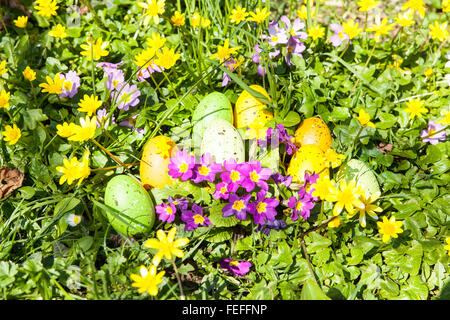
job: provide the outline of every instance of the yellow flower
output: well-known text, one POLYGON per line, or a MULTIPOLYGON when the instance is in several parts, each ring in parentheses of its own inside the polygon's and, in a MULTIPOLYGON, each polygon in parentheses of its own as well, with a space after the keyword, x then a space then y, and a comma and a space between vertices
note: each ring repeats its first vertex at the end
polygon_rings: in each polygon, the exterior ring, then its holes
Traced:
POLYGON ((64 79, 59 75, 61 74, 56 74, 54 80, 52 80, 50 76, 46 76, 46 79, 47 83, 42 83, 38 85, 43 88, 45 88, 41 91, 44 93, 45 92, 51 93, 60 94, 62 93, 62 88, 64 83, 64 79))
MULTIPOLYGON (((306 5, 302 5, 300 9, 297 10, 297 15, 300 19, 307 20, 307 9, 306 5)), ((312 6, 310 9, 310 14, 311 18, 313 18, 315 14, 315 9, 312 9, 312 6)))
POLYGON ((87 57, 87 61, 91 61, 91 56, 93 56, 94 60, 99 60, 102 56, 107 56, 110 52, 104 49, 108 46, 109 42, 102 43, 102 39, 100 36, 95 43, 93 40, 87 40, 88 44, 83 44, 79 46, 85 51, 80 52, 82 53, 80 54, 87 57))
POLYGON ((23 75, 27 80, 32 81, 36 79, 36 72, 33 71, 35 70, 32 70, 28 65, 23 72, 23 75))
POLYGON ((226 39, 224 45, 222 46, 218 45, 217 48, 217 53, 213 54, 210 58, 211 59, 216 59, 218 58, 221 62, 229 58, 232 54, 236 54, 237 52, 241 47, 237 47, 231 48, 229 46, 229 39, 226 39))
POLYGON ((261 11, 258 7, 255 11, 256 12, 249 12, 250 17, 247 18, 248 21, 253 21, 259 24, 263 22, 270 16, 271 12, 266 10, 268 9, 265 6, 261 11))
POLYGON ((362 109, 360 109, 359 114, 359 115, 357 118, 362 127, 366 127, 366 126, 370 127, 375 128, 375 124, 370 121, 371 118, 369 114, 367 113, 362 109))
POLYGON ((429 69, 425 70, 424 74, 427 78, 428 77, 432 76, 434 72, 433 72, 432 68, 427 68, 429 69))
POLYGON ((208 18, 200 16, 201 15, 197 12, 195 12, 192 17, 191 19, 191 23, 192 27, 197 28, 200 26, 203 28, 207 28, 211 23, 211 22, 208 18))
POLYGON ((136 274, 131 274, 130 277, 134 282, 131 286, 138 288, 138 293, 143 294, 141 293, 148 292, 151 296, 156 296, 158 293, 158 286, 163 280, 163 276, 165 275, 165 271, 161 271, 158 273, 155 265, 151 266, 149 271, 144 265, 140 265, 140 275, 136 274))
POLYGON ((36 0, 36 4, 38 5, 33 8, 37 10, 37 14, 44 17, 50 17, 54 15, 54 16, 58 15, 56 11, 59 7, 56 0, 36 0))
POLYGON ((332 199, 332 195, 336 194, 337 190, 333 183, 328 176, 320 175, 315 184, 311 185, 314 190, 312 193, 313 196, 318 198, 322 200, 330 201, 330 196, 332 199))
POLYGON ((426 108, 422 107, 425 102, 419 98, 415 99, 410 99, 406 104, 408 108, 404 109, 405 112, 410 113, 410 118, 413 119, 417 116, 418 118, 422 118, 422 113, 425 113, 429 111, 426 108))
POLYGON ((79 180, 78 185, 80 185, 83 180, 89 177, 91 170, 89 166, 89 158, 90 152, 87 150, 86 150, 80 163, 79 162, 78 171, 79 169, 78 176, 79 180))
POLYGON ((146 41, 147 45, 151 48, 156 51, 163 47, 166 41, 166 38, 162 37, 162 39, 160 34, 152 33, 152 36, 147 38, 146 41))
POLYGON ((189 240, 186 238, 181 238, 174 241, 175 236, 176 232, 176 227, 174 227, 169 231, 168 235, 161 229, 157 231, 157 239, 150 239, 144 242, 144 247, 158 249, 157 254, 153 258, 153 263, 156 267, 159 264, 163 256, 168 259, 172 260, 172 255, 175 255, 177 257, 182 258, 184 255, 183 251, 179 249, 179 248, 188 244, 189 240))
POLYGON ((4 60, 0 62, 0 76, 8 71, 8 69, 6 67, 6 60, 4 60))
POLYGON ((360 7, 359 10, 361 12, 366 12, 371 10, 377 6, 379 2, 380 1, 368 0, 361 0, 356 4, 360 7))
POLYGON ((444 246, 444 249, 447 250, 448 250, 448 254, 450 257, 450 237, 446 237, 445 242, 446 240, 447 245, 444 246))
POLYGON ((377 222, 378 228, 379 226, 379 233, 383 235, 381 240, 385 243, 388 242, 391 237, 393 238, 397 238, 399 233, 404 232, 401 228, 402 224, 402 221, 395 221, 395 217, 393 216, 388 220, 385 215, 382 222, 377 222))
POLYGON ((73 156, 70 160, 70 161, 67 159, 63 159, 63 166, 59 166, 55 168, 57 171, 63 174, 60 178, 59 183, 61 185, 65 183, 67 181, 68 185, 72 185, 73 181, 79 178, 79 163, 77 158, 73 156))
POLYGON ((419 13, 423 18, 425 14, 425 5, 423 1, 424 0, 410 0, 405 3, 404 3, 402 7, 402 11, 410 9, 414 11, 419 13))
POLYGON ((147 0, 146 2, 142 2, 138 3, 139 6, 145 9, 144 14, 145 18, 144 19, 144 24, 147 25, 152 18, 155 24, 159 24, 159 15, 163 14, 165 11, 165 0, 147 0))
POLYGON ((444 125, 449 125, 450 123, 450 112, 447 110, 442 110, 441 113, 444 117, 440 120, 438 122, 444 125))
POLYGON ((353 18, 348 21, 343 23, 342 26, 343 27, 342 32, 348 35, 348 36, 350 40, 354 38, 360 34, 361 31, 362 33, 363 28, 359 28, 359 24, 354 22, 353 18))
POLYGON ((375 19, 376 24, 371 26, 371 27, 366 30, 370 32, 375 32, 375 39, 376 41, 380 40, 381 36, 383 35, 387 35, 392 28, 393 30, 394 24, 387 24, 388 20, 387 18, 382 18, 384 19, 380 21, 380 16, 376 16, 375 19))
POLYGON ((49 33, 50 36, 58 38, 66 38, 67 36, 66 32, 65 31, 66 27, 61 25, 62 24, 57 24, 49 33))
POLYGON ((69 139, 67 140, 80 142, 82 141, 86 141, 93 138, 95 136, 95 132, 97 127, 96 116, 93 116, 92 119, 87 116, 84 118, 80 118, 80 127, 79 125, 75 125, 71 128, 73 128, 73 135, 67 138, 69 139))
POLYGON ((211 20, 207 18, 203 17, 201 21, 201 26, 202 28, 206 28, 210 26, 211 22, 211 20))
POLYGON ((0 108, 4 108, 5 109, 9 108, 10 104, 9 103, 10 97, 10 93, 5 91, 4 88, 0 93, 0 108))
POLYGON ((74 134, 75 130, 75 128, 77 125, 73 123, 67 124, 69 123, 65 122, 61 125, 62 124, 59 124, 56 126, 57 132, 58 135, 64 138, 67 138, 74 134))
POLYGON ((246 132, 245 130, 245 135, 246 139, 255 139, 259 140, 265 137, 266 137, 268 128, 267 127, 266 128, 264 123, 255 119, 247 128, 246 132))
POLYGON ((28 20, 28 16, 20 16, 15 20, 13 21, 15 25, 19 28, 25 28, 27 24, 28 20))
POLYGON ((178 11, 175 11, 174 15, 171 17, 171 21, 174 26, 177 27, 185 25, 185 15, 178 11))
POLYGON ((333 194, 328 197, 330 201, 336 202, 333 209, 333 215, 336 216, 340 214, 345 206, 346 212, 350 215, 354 214, 355 207, 359 208, 363 206, 363 203, 359 199, 362 192, 363 192, 361 188, 356 186, 356 182, 352 180, 348 184, 345 180, 341 180, 339 185, 339 189, 334 190, 333 194))
POLYGON ((400 26, 404 27, 408 27, 414 24, 415 23, 413 17, 414 17, 414 13, 412 10, 408 10, 408 11, 403 13, 399 13, 395 19, 395 20, 400 26))
POLYGON ((134 63, 143 69, 147 68, 154 64, 154 59, 157 51, 150 47, 145 49, 138 54, 134 57, 134 63))
POLYGON ((5 131, 2 132, 2 134, 4 138, 3 140, 10 143, 9 144, 9 145, 13 145, 17 143, 21 136, 21 132, 20 128, 18 128, 16 124, 13 124, 13 127, 12 127, 8 125, 5 127, 5 131))
POLYGON ((165 47, 162 50, 162 52, 158 52, 157 55, 158 59, 156 61, 155 59, 155 64, 162 67, 166 69, 169 69, 174 66, 177 61, 180 57, 181 55, 177 53, 175 53, 175 51, 176 50, 165 47))
POLYGON ((312 26, 312 27, 308 29, 308 36, 310 36, 313 40, 313 41, 320 38, 324 38, 323 37, 325 34, 325 28, 320 26, 312 26))
POLYGON ((440 26, 436 20, 434 23, 434 25, 430 24, 429 26, 430 30, 430 32, 429 32, 432 38, 432 39, 436 39, 440 41, 443 41, 448 39, 449 37, 449 33, 447 29, 448 22, 446 22, 441 25, 440 26))
POLYGON ((93 95, 89 96, 85 94, 78 104, 81 108, 76 109, 81 112, 87 112, 88 116, 90 116, 94 113, 95 113, 97 109, 101 106, 102 102, 98 97, 93 95))
POLYGON ((450 0, 443 0, 442 3, 442 11, 445 13, 450 12, 450 0))
POLYGON ((244 21, 249 14, 250 13, 246 12, 246 8, 242 8, 242 7, 238 5, 235 9, 233 9, 231 14, 230 17, 230 22, 235 23, 237 26, 240 22, 244 21))
POLYGON ((384 210, 373 203, 378 200, 381 194, 380 192, 376 192, 367 197, 364 193, 360 195, 360 199, 363 205, 363 206, 358 208, 359 214, 359 221, 361 226, 364 227, 366 226, 366 213, 370 216, 375 220, 379 219, 378 218, 376 212, 381 212, 384 210))
POLYGON ((162 137, 165 139, 157 139, 155 143, 155 147, 156 149, 155 153, 160 154, 164 158, 169 158, 170 156, 170 152, 169 152, 173 146, 172 140, 171 139, 167 137, 162 137))
POLYGON ((330 148, 325 152, 325 162, 327 166, 331 166, 333 168, 339 167, 341 164, 341 159, 345 159, 347 157, 346 156, 342 154, 338 154, 337 152, 330 148))
POLYGON ((341 225, 341 219, 337 216, 335 216, 333 220, 328 223, 328 227, 331 228, 335 228, 341 225))

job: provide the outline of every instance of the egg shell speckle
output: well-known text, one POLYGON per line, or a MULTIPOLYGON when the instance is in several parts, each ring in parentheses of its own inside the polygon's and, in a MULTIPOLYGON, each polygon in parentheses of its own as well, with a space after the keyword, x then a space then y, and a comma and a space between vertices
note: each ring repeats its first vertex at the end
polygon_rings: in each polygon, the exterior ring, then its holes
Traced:
MULTIPOLYGON (((238 98, 235 105, 234 115, 235 123, 236 128, 245 128, 249 126, 254 122, 260 122, 264 124, 273 119, 273 114, 269 111, 264 109, 267 107, 265 103, 257 99, 248 92, 244 90, 238 98)), ((251 85, 250 88, 262 94, 267 97, 270 102, 270 97, 267 92, 264 88, 258 85, 251 85)))
POLYGON ((119 217, 107 209, 106 212, 108 219, 115 230, 124 235, 129 236, 133 236, 137 234, 150 231, 153 226, 155 218, 155 212, 153 203, 148 193, 136 179, 126 175, 117 175, 110 180, 107 185, 105 191, 105 204, 121 213, 119 217))
POLYGON ((322 150, 318 147, 314 145, 304 145, 296 151, 291 159, 287 172, 287 174, 293 176, 293 181, 296 183, 304 183, 304 177, 306 171, 308 171, 311 175, 313 172, 318 173, 320 172, 320 176, 329 176, 329 171, 325 163, 325 155, 322 150))
POLYGON ((211 153, 212 160, 218 163, 222 163, 226 160, 233 158, 239 163, 245 162, 245 152, 243 140, 236 128, 230 123, 222 119, 217 119, 212 121, 205 131, 201 146, 201 154, 211 153))
POLYGON ((296 130, 294 135, 295 139, 295 144, 299 147, 306 145, 315 145, 321 148, 325 152, 331 147, 332 139, 330 131, 326 124, 320 118, 316 117, 312 117, 304 120, 296 130))

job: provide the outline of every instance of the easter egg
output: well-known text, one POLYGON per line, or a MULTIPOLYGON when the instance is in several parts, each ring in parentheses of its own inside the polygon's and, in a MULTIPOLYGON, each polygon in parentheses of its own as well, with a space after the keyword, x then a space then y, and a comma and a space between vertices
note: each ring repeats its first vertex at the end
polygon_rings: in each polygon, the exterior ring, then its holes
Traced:
POLYGON ((343 179, 349 182, 353 179, 357 184, 357 186, 361 186, 364 190, 367 197, 376 192, 380 192, 380 188, 376 177, 373 171, 365 162, 356 159, 352 159, 341 167, 338 172, 336 177, 336 181, 343 179))
POLYGON ((257 160, 261 162, 262 167, 269 168, 273 171, 271 172, 276 172, 280 169, 279 168, 280 159, 279 152, 280 154, 279 147, 277 147, 272 149, 262 148, 261 147, 258 153, 257 160))
POLYGON ((294 135, 295 139, 295 143, 298 147, 306 145, 315 145, 325 152, 331 147, 332 140, 330 131, 324 121, 317 117, 312 117, 304 120, 296 130, 294 135))
POLYGON ((326 165, 325 160, 325 154, 318 146, 314 145, 304 145, 297 150, 293 155, 291 159, 290 163, 288 167, 287 174, 293 176, 293 182, 298 183, 303 183, 304 181, 305 172, 308 172, 310 174, 315 173, 319 173, 320 175, 329 176, 329 171, 326 165))
POLYGON ((125 236, 132 236, 150 231, 153 226, 155 218, 155 211, 153 203, 148 193, 137 180, 127 175, 115 175, 108 183, 106 187, 104 199, 105 203, 112 210, 105 210, 108 219, 114 229, 125 236))
POLYGON ((212 92, 204 97, 197 106, 194 111, 192 116, 193 130, 193 139, 194 147, 199 147, 205 130, 209 123, 215 119, 222 119, 227 121, 233 124, 233 112, 230 101, 228 99, 225 95, 219 92, 212 92))
POLYGON ((140 165, 140 176, 142 184, 147 190, 153 187, 161 188, 167 185, 171 185, 174 183, 172 178, 168 175, 168 166, 170 162, 170 158, 176 154, 177 148, 174 141, 168 137, 164 136, 157 136, 147 141, 144 147, 140 165))
MULTIPOLYGON (((273 119, 273 113, 264 109, 267 107, 265 103, 257 99, 248 92, 245 89, 240 95, 236 101, 234 113, 235 125, 236 128, 245 128, 249 127, 253 123, 258 123, 264 125, 269 121, 273 119)), ((268 98, 270 102, 270 97, 264 88, 258 85, 251 85, 250 88, 262 94, 268 98)))
POLYGON ((217 163, 222 163, 226 160, 233 158, 239 163, 245 162, 245 153, 244 144, 241 136, 235 127, 228 121, 221 119, 214 119, 206 129, 201 144, 201 154, 211 153, 211 160, 217 163))

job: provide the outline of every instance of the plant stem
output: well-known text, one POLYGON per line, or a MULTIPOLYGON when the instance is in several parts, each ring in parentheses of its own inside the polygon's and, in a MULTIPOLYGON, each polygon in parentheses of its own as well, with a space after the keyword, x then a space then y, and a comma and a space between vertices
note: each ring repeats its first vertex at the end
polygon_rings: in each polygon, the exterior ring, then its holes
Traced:
POLYGON ((126 169, 127 169, 126 165, 116 157, 104 147, 94 139, 92 139, 90 140, 99 147, 115 160, 118 163, 126 169))
POLYGON ((173 267, 175 271, 175 273, 179 287, 180 291, 180 298, 181 300, 185 300, 185 298, 182 286, 180 277, 178 271, 178 270, 175 263, 173 259, 171 257, 170 261, 171 260, 173 267))

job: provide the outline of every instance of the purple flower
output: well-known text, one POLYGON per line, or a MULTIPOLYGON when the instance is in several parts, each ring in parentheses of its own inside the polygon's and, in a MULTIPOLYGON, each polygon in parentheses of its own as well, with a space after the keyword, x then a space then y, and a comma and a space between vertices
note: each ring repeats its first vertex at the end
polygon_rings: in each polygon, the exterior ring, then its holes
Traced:
MULTIPOLYGON (((231 58, 224 63, 224 64, 229 71, 232 72, 243 62, 239 62, 232 58, 231 58)), ((230 81, 231 83, 231 77, 227 74, 229 73, 224 72, 222 78, 222 87, 226 86, 230 81)))
POLYGON ((165 203, 156 206, 156 213, 159 214, 159 220, 169 223, 173 222, 175 218, 176 208, 174 204, 169 205, 165 203))
POLYGON ((111 93, 111 97, 112 101, 118 104, 118 109, 121 109, 125 111, 128 111, 129 107, 132 106, 136 106, 139 102, 140 91, 138 90, 136 85, 134 85, 124 84, 120 89, 112 91, 111 93))
POLYGON ((266 198, 266 191, 262 190, 257 193, 257 198, 255 202, 249 204, 249 211, 253 216, 255 224, 264 225, 267 221, 271 221, 275 220, 275 216, 277 215, 277 211, 275 209, 278 205, 280 201, 275 198, 266 198))
POLYGON ((171 204, 175 205, 175 207, 181 210, 186 210, 188 206, 189 201, 187 200, 189 199, 182 198, 178 199, 174 199, 170 196, 168 196, 168 200, 169 204, 171 204))
POLYGON ((250 262, 246 261, 239 260, 235 260, 231 258, 227 258, 219 261, 219 264, 222 269, 225 269, 225 273, 233 273, 233 275, 239 277, 239 276, 243 276, 249 272, 250 268, 252 265, 250 262))
POLYGON ((438 123, 432 122, 434 121, 429 121, 427 130, 423 130, 420 135, 420 138, 421 136, 423 143, 428 142, 433 145, 435 145, 439 143, 439 141, 445 141, 446 139, 446 134, 445 130, 442 129, 446 128, 442 125, 438 123), (440 132, 436 134, 434 133, 441 130, 444 130, 440 132))
POLYGON ((247 192, 251 192, 257 185, 262 189, 268 191, 268 186, 266 181, 270 178, 271 174, 271 169, 262 167, 260 162, 256 160, 253 160, 243 164, 240 172, 245 173, 245 178, 242 182, 242 187, 246 189, 247 192))
POLYGON ((148 78, 155 72, 161 72, 165 69, 162 67, 160 67, 154 64, 152 64, 152 65, 144 69, 140 69, 137 74, 137 79, 139 82, 146 81, 144 80, 148 78))
POLYGON ((296 221, 298 218, 299 213, 305 220, 310 216, 310 210, 314 207, 314 203, 312 198, 304 189, 300 189, 298 193, 298 199, 294 196, 292 196, 289 200, 288 205, 293 211, 291 218, 292 221, 296 221))
POLYGON ((267 235, 269 234, 271 230, 276 230, 285 229, 287 226, 286 222, 284 220, 278 219, 276 219, 272 221, 267 221, 265 225, 258 225, 255 230, 257 232, 261 231, 265 234, 267 235))
POLYGON ((273 173, 271 177, 277 185, 278 184, 283 184, 287 187, 289 187, 292 182, 293 177, 289 175, 285 176, 279 173, 273 173))
POLYGON ((108 79, 105 84, 108 90, 117 90, 122 87, 125 80, 124 79, 124 74, 122 70, 118 69, 112 69, 111 71, 107 73, 107 79, 108 79))
POLYGON ((280 20, 285 24, 286 30, 286 32, 292 37, 296 39, 301 39, 305 40, 308 38, 308 34, 305 32, 301 31, 299 31, 304 29, 305 27, 305 23, 301 22, 301 18, 296 18, 293 23, 291 27, 291 24, 289 18, 285 15, 280 18, 280 20))
POLYGON ((312 192, 316 190, 312 187, 315 183, 316 183, 319 177, 319 174, 314 173, 311 175, 310 176, 308 172, 305 172, 304 179, 305 182, 304 185, 301 190, 303 190, 311 197, 313 201, 317 201, 318 200, 317 198, 312 196, 312 192))
POLYGON ((214 199, 218 199, 221 198, 227 200, 229 197, 228 185, 226 183, 222 182, 221 182, 215 185, 215 191, 213 194, 214 199))
POLYGON ((210 161, 211 157, 211 156, 208 152, 201 157, 200 164, 196 165, 195 172, 195 177, 192 181, 195 183, 198 183, 205 180, 210 182, 213 183, 215 179, 217 173, 222 172, 222 165, 210 161))
POLYGON ((58 96, 61 98, 67 97, 72 98, 75 96, 78 91, 78 89, 80 86, 80 79, 74 71, 69 71, 68 73, 64 75, 60 75, 64 80, 64 82, 62 88, 62 93, 58 96))
POLYGON ((179 149, 176 153, 176 156, 171 158, 168 167, 169 170, 168 173, 172 178, 179 178, 183 181, 186 181, 192 177, 195 164, 195 157, 191 155, 188 155, 186 150, 180 151, 179 149))
MULTIPOLYGON (((257 74, 261 76, 264 76, 266 72, 265 67, 262 66, 262 57, 259 55, 264 51, 259 47, 259 43, 254 46, 254 49, 256 53, 252 54, 252 60, 253 62, 258 64, 257 70, 257 74)), ((274 58, 280 53, 280 50, 276 50, 274 51, 269 53, 269 58, 273 59, 274 58)))
POLYGON ((330 24, 330 29, 335 33, 330 37, 330 41, 334 47, 340 46, 344 41, 349 41, 349 36, 343 32, 343 28, 341 25, 337 24, 330 24))
POLYGON ((293 142, 294 137, 288 134, 285 128, 282 124, 278 124, 277 123, 276 128, 269 127, 267 131, 266 139, 262 139, 258 140, 258 145, 263 146, 267 146, 269 140, 273 143, 274 143, 274 139, 276 136, 276 140, 274 145, 272 146, 277 146, 279 142, 285 143, 286 147, 286 152, 290 155, 292 154, 294 150, 297 151, 298 149, 293 142))
POLYGON ((288 66, 291 66, 291 55, 295 55, 301 57, 302 57, 302 53, 306 48, 305 44, 294 37, 290 37, 290 38, 287 45, 288 52, 285 57, 285 60, 288 66))
POLYGON ((242 197, 239 197, 239 196, 235 194, 231 194, 229 199, 229 203, 222 209, 222 217, 228 217, 234 215, 237 219, 241 220, 245 220, 246 218, 246 214, 249 209, 248 205, 251 197, 251 194, 247 194, 242 197))
POLYGON ((188 231, 197 229, 199 225, 202 226, 207 226, 211 225, 211 223, 209 219, 203 215, 203 211, 201 207, 196 204, 192 204, 192 210, 194 211, 188 210, 186 210, 182 212, 181 216, 181 220, 186 223, 184 231, 188 231))
POLYGON ((122 61, 116 64, 111 63, 107 62, 101 62, 96 65, 96 67, 101 68, 102 68, 105 73, 107 73, 111 72, 111 71, 116 69, 123 64, 124 64, 124 61, 122 61))
POLYGON ((243 164, 238 164, 234 158, 229 159, 231 160, 224 160, 224 172, 220 176, 223 182, 225 182, 228 186, 228 192, 236 192, 240 185, 244 179, 247 173, 245 172, 241 172, 242 168, 243 168, 243 164))
POLYGON ((99 109, 97 112, 97 126, 98 128, 102 127, 105 129, 107 129, 110 121, 111 120, 111 124, 115 124, 115 118, 113 114, 111 118, 111 119, 108 119, 109 115, 109 114, 106 109, 99 109))
POLYGON ((271 22, 270 22, 268 27, 269 35, 265 35, 264 34, 263 39, 267 40, 269 44, 270 45, 274 47, 278 44, 286 44, 288 40, 288 37, 285 30, 278 27, 278 23, 277 21, 273 21, 271 22))
POLYGON ((143 128, 137 128, 134 126, 136 122, 136 120, 139 115, 140 114, 137 114, 128 119, 120 122, 119 124, 120 126, 124 126, 136 131, 137 132, 141 134, 143 134, 145 133, 145 129, 143 128))

